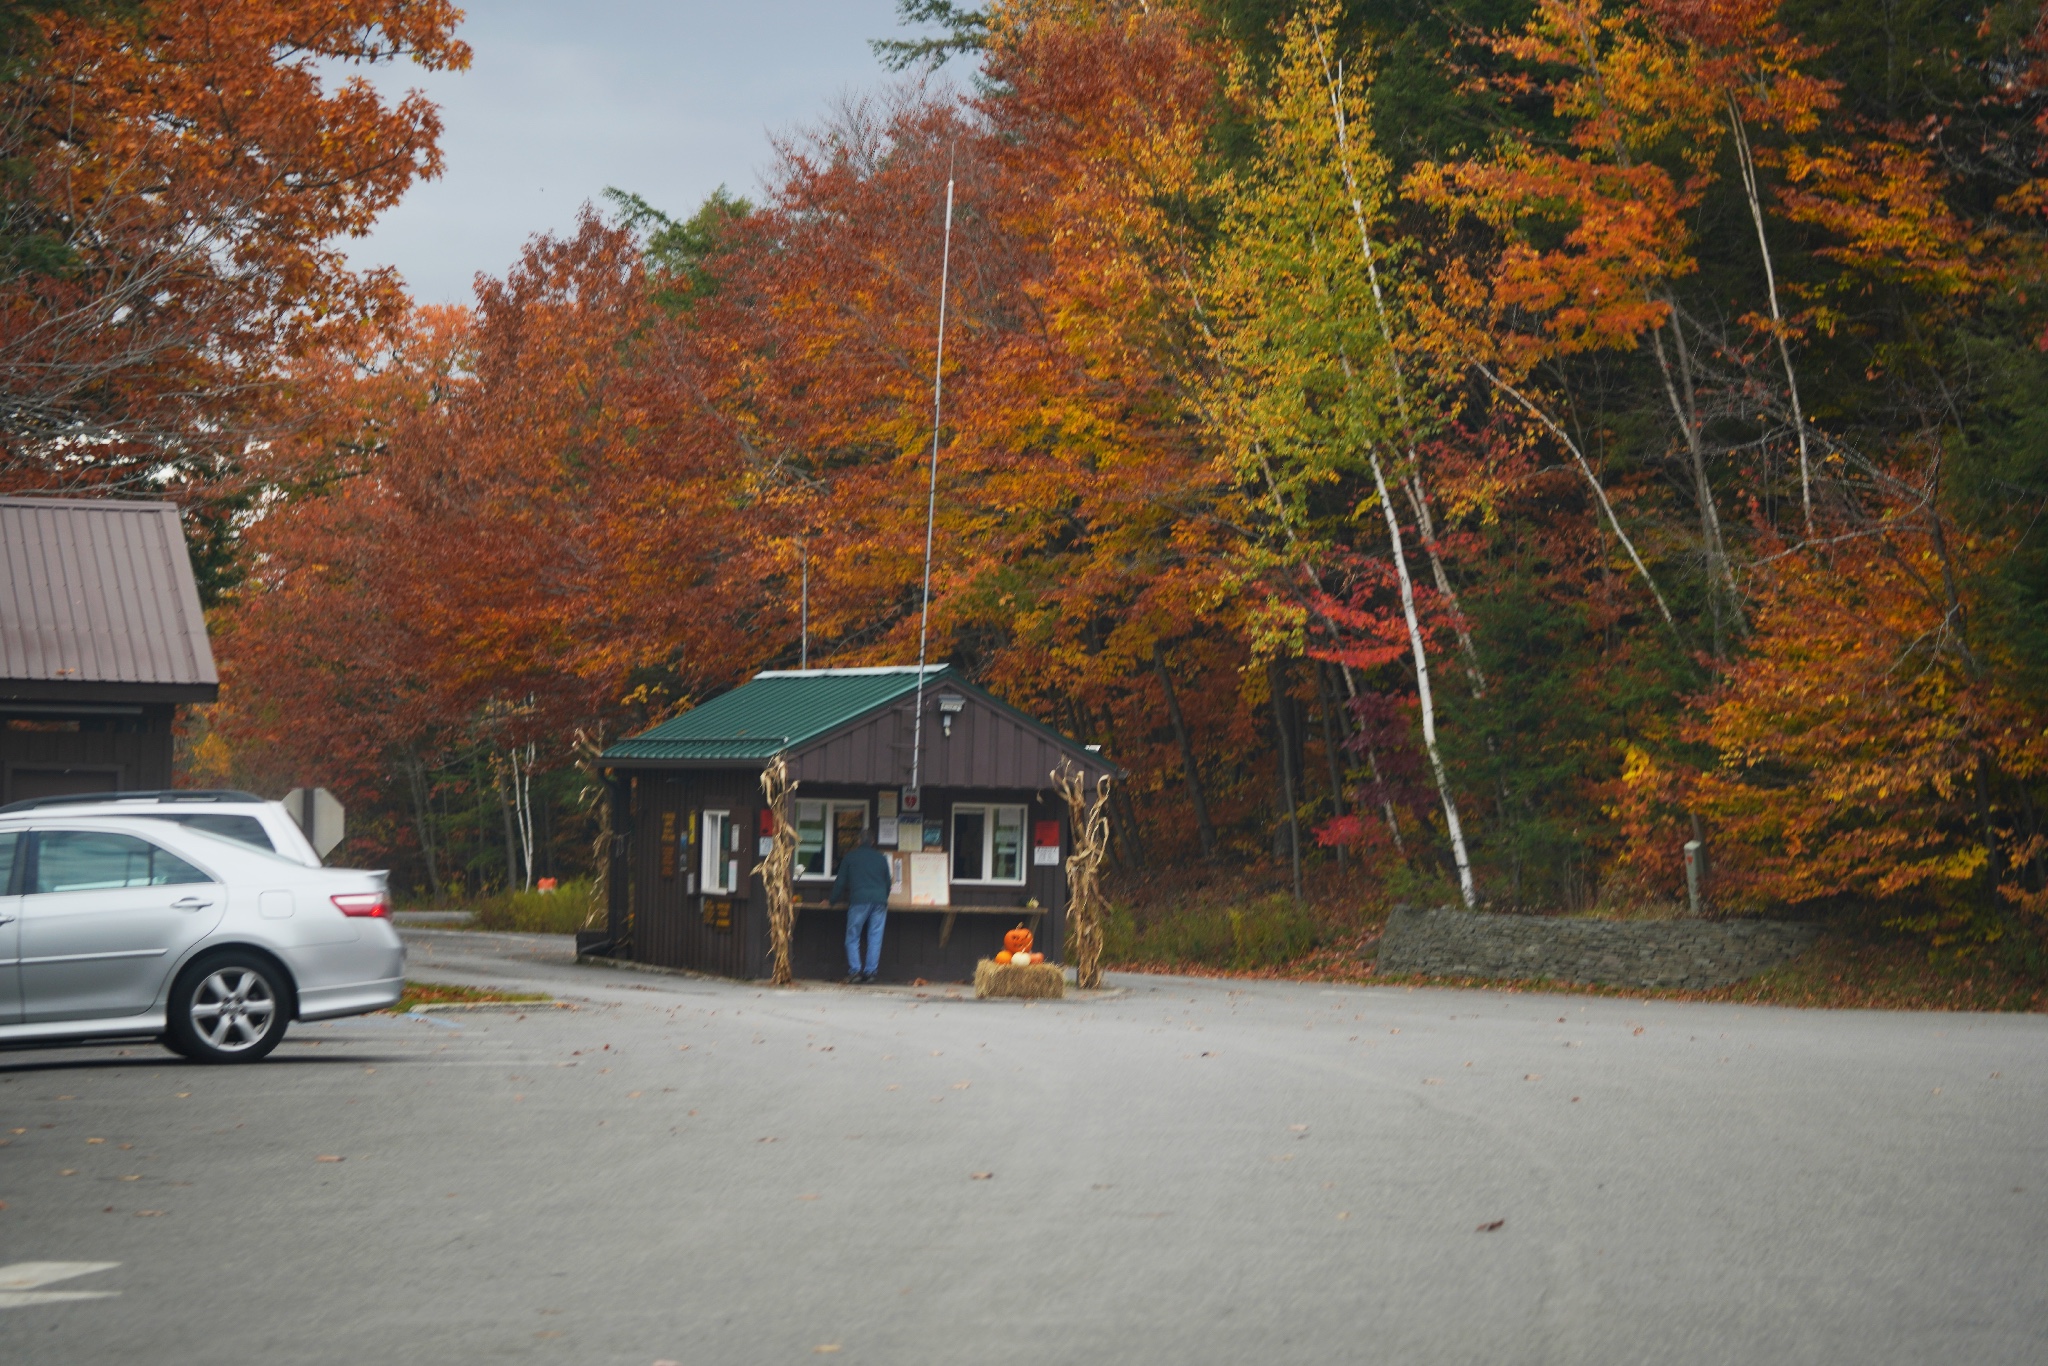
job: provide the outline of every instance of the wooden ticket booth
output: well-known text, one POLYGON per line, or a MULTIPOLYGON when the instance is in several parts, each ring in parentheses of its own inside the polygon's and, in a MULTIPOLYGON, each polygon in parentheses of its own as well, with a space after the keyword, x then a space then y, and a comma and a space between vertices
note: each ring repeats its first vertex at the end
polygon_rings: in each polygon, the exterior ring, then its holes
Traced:
POLYGON ((766 896, 755 869, 774 830, 758 781, 766 763, 783 754, 793 781, 792 816, 797 828, 793 969, 800 978, 844 976, 845 909, 828 901, 840 859, 871 828, 896 873, 879 972, 882 981, 965 981, 1014 924, 1032 925, 1042 947, 1058 957, 1064 928, 1068 814, 1049 784, 1052 772, 1067 761, 1092 777, 1114 771, 1100 755, 974 686, 948 667, 926 669, 919 715, 916 667, 768 671, 668 722, 611 746, 599 761, 609 771, 616 840, 606 952, 632 960, 748 978, 766 976, 769 953, 766 896), (922 782, 911 787, 914 749, 922 782))

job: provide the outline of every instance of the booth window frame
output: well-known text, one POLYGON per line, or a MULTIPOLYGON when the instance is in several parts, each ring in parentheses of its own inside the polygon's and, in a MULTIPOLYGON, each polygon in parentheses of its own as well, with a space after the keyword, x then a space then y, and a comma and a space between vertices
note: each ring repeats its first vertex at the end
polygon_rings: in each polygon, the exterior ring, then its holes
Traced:
POLYGON ((977 802, 958 802, 953 804, 947 821, 950 835, 948 862, 951 883, 956 885, 1014 887, 1024 886, 1028 880, 1029 806, 1021 803, 977 802), (964 848, 960 834, 960 818, 967 813, 981 817, 980 861, 981 877, 959 877, 958 859, 964 848), (996 876, 996 834, 1002 813, 1013 813, 1016 842, 1014 852, 1015 876, 996 876))
POLYGON ((706 809, 701 816, 702 848, 700 874, 703 893, 707 895, 730 895, 738 890, 739 880, 736 836, 737 828, 730 810, 706 809))
POLYGON ((835 834, 839 812, 858 810, 861 814, 861 830, 873 829, 872 802, 861 798, 816 798, 799 800, 795 803, 797 810, 798 847, 796 853, 795 878, 800 881, 829 882, 837 877, 838 866, 835 834), (823 808, 818 846, 807 848, 804 811, 806 807, 823 808), (814 854, 819 855, 822 871, 810 871, 806 859, 814 854))

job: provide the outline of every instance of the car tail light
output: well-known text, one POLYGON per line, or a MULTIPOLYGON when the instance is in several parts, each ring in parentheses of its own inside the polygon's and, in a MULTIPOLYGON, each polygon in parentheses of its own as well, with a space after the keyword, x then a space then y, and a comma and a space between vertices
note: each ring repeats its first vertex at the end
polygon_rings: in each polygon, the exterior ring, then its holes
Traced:
POLYGON ((337 893, 330 898, 333 903, 346 917, 388 917, 390 909, 388 896, 385 892, 337 893))

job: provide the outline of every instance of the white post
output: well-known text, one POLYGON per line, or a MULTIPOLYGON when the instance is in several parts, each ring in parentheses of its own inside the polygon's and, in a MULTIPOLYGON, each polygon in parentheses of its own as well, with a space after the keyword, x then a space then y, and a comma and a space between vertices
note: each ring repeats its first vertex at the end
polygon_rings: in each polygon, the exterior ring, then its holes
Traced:
POLYGON ((926 669, 931 577, 935 520, 936 488, 942 409, 943 358, 950 267, 950 238, 954 209, 954 180, 949 167, 942 252, 942 269, 934 379, 934 418, 929 468, 927 524, 920 626, 917 685, 913 716, 913 762, 911 790, 921 791, 921 742, 923 723, 922 705, 926 669))

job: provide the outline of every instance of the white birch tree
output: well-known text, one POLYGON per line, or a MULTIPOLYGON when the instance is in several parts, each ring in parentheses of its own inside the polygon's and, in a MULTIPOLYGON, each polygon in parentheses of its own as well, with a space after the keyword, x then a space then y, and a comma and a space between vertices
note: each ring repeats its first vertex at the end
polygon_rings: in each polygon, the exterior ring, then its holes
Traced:
MULTIPOLYGON (((1477 905, 1478 895, 1454 786, 1442 752, 1429 646, 1393 486, 1426 498, 1416 455, 1438 407, 1402 364, 1402 322, 1381 276, 1399 265, 1381 230, 1389 194, 1387 165, 1366 139, 1364 86, 1329 62, 1322 43, 1329 16, 1320 7, 1289 25, 1279 63, 1265 88, 1255 90, 1248 70, 1235 72, 1234 92, 1256 112, 1263 155, 1225 179, 1223 231, 1211 280, 1214 347, 1221 392, 1214 403, 1241 483, 1262 491, 1275 526, 1268 553, 1276 581, 1303 564, 1314 578, 1319 551, 1383 519, 1419 707, 1422 735, 1464 904, 1477 905), (1353 507, 1332 506, 1369 478, 1373 493, 1353 507)), ((1421 533, 1438 583, 1448 587, 1428 531, 1421 533)))

